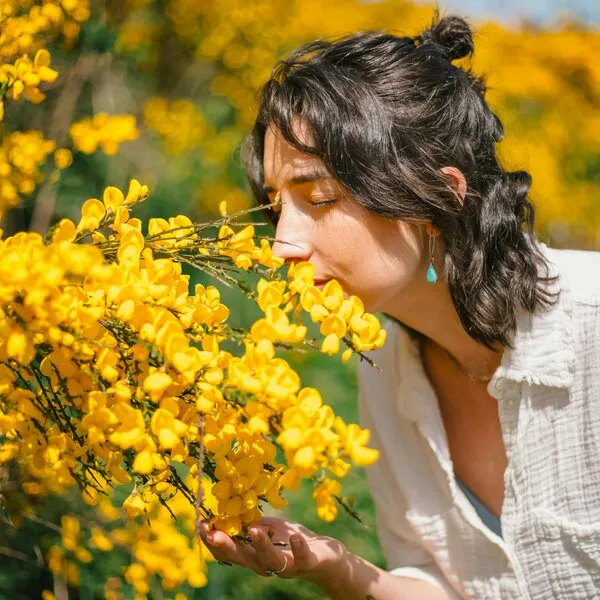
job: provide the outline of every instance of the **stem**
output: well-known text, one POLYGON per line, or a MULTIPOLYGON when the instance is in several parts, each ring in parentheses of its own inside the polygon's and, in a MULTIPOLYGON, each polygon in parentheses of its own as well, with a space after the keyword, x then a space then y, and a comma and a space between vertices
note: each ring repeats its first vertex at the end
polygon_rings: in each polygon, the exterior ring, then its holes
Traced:
POLYGON ((197 421, 199 440, 197 480, 198 489, 197 490, 195 506, 196 518, 196 534, 199 538, 199 529, 201 518, 201 508, 204 497, 202 482, 204 468, 204 428, 205 416, 204 414, 200 414, 197 421))
MULTIPOLYGON (((100 55, 88 53, 80 56, 68 75, 56 102, 52 116, 49 137, 56 140, 58 147, 66 144, 69 124, 72 122, 75 109, 85 84, 100 62, 100 55)), ((56 187, 46 179, 37 195, 29 229, 32 231, 44 234, 48 231, 55 211, 56 201, 56 187)))

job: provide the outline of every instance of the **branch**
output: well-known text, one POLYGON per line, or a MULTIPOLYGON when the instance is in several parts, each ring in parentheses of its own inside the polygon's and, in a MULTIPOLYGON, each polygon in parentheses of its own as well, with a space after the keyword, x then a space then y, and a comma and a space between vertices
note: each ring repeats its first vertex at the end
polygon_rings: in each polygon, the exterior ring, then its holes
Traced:
MULTIPOLYGON (((92 74, 104 60, 100 55, 93 53, 87 53, 81 55, 69 73, 55 104, 48 136, 55 140, 59 148, 67 143, 68 128, 73 118, 77 103, 80 97, 85 84, 92 74)), ((46 178, 37 195, 29 229, 38 233, 45 234, 49 228, 56 205, 56 186, 46 178)))
POLYGON ((45 565, 37 560, 33 560, 30 556, 25 553, 13 549, 5 546, 0 546, 0 555, 2 555, 35 565, 41 568, 45 568, 45 565))

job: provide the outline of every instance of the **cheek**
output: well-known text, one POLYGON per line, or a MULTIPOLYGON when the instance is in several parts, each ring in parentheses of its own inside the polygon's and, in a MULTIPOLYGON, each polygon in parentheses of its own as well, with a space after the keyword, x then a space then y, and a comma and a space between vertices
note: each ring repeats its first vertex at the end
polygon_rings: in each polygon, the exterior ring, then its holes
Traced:
POLYGON ((329 237, 330 250, 329 255, 336 266, 335 271, 343 281, 348 292, 360 296, 371 310, 409 285, 421 270, 423 257, 417 230, 412 226, 403 223, 375 222, 365 220, 357 227, 351 227, 352 231, 339 231, 329 237))

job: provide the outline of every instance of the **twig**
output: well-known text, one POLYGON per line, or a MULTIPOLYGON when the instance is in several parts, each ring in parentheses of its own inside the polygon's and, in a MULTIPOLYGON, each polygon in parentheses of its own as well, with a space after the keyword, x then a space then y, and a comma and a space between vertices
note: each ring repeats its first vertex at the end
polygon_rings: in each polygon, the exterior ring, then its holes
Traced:
POLYGON ((57 600, 68 600, 69 596, 68 588, 67 583, 63 575, 57 573, 53 573, 54 590, 54 594, 57 600))
POLYGON ((205 416, 203 413, 199 415, 197 423, 199 439, 198 463, 197 478, 197 484, 198 488, 196 494, 195 510, 196 516, 196 534, 199 538, 200 528, 199 530, 201 519, 201 508, 204 498, 202 482, 204 467, 204 426, 205 416))
POLYGON ((25 553, 4 546, 0 546, 0 554, 26 562, 33 562, 29 556, 25 553))
POLYGON ((31 514, 25 513, 24 512, 23 517, 27 519, 37 523, 43 525, 49 529, 62 534, 62 530, 61 527, 49 521, 43 519, 31 514))
MULTIPOLYGON (((49 134, 50 139, 54 139, 59 147, 66 144, 69 124, 71 123, 76 106, 85 84, 101 61, 101 57, 94 53, 87 53, 81 55, 69 73, 57 99, 51 119, 49 134)), ((52 183, 47 178, 37 194, 29 229, 45 235, 50 226, 56 203, 56 186, 52 183)))

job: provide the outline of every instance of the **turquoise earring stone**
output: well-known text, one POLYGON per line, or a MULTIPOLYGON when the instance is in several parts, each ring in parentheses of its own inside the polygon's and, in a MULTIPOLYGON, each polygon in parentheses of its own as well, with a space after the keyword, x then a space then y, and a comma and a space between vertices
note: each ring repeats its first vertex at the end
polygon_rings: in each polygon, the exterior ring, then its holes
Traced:
POLYGON ((427 282, 431 284, 435 284, 436 283, 438 278, 434 266, 432 262, 430 262, 427 272, 426 277, 427 282))

